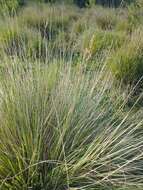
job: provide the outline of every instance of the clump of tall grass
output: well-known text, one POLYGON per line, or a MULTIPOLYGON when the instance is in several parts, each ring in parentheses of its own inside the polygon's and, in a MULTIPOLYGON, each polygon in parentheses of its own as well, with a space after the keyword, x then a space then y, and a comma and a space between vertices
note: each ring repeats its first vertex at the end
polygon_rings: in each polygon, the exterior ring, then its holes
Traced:
POLYGON ((73 188, 77 189, 108 188, 114 186, 120 187, 124 185, 129 186, 137 186, 142 185, 142 160, 143 156, 141 150, 143 145, 142 140, 142 119, 134 120, 136 116, 132 115, 131 112, 123 113, 122 108, 125 102, 118 98, 113 102, 114 93, 111 82, 110 75, 103 69, 98 73, 85 72, 86 65, 74 68, 70 67, 70 63, 60 63, 59 60, 55 60, 47 65, 38 62, 34 64, 33 68, 28 60, 23 63, 15 59, 8 62, 8 58, 5 62, 5 66, 8 65, 7 69, 1 70, 0 91, 0 119, 1 117, 0 130, 0 189, 7 189, 55 189, 60 190, 73 188))
POLYGON ((8 56, 8 54, 11 55, 15 53, 19 54, 23 47, 22 45, 25 38, 24 32, 22 30, 17 24, 15 20, 9 17, 8 16, 6 20, 6 17, 2 23, 1 21, 0 38, 0 45, 1 51, 4 51, 1 54, 5 52, 8 56))
POLYGON ((99 28, 103 30, 110 30, 114 29, 114 28, 116 25, 117 21, 117 17, 116 13, 114 9, 106 9, 108 10, 101 8, 99 8, 99 11, 97 8, 97 14, 95 11, 95 17, 96 23, 99 28))
POLYGON ((111 56, 111 58, 109 58, 109 64, 113 73, 117 79, 122 80, 126 83, 131 84, 135 83, 142 77, 143 69, 143 47, 142 32, 142 28, 138 28, 137 30, 132 33, 131 37, 128 42, 129 43, 124 43, 121 47, 121 48, 116 51, 111 56))
POLYGON ((40 31, 42 36, 48 38, 48 39, 55 38, 55 36, 58 32, 59 31, 64 30, 68 30, 68 28, 70 25, 70 23, 78 18, 78 12, 71 7, 69 6, 61 6, 59 5, 50 7, 44 4, 40 4, 39 6, 35 5, 26 7, 19 16, 20 18, 20 22, 27 26, 31 28, 38 29, 36 30, 40 31))
POLYGON ((85 26, 86 28, 86 29, 95 27, 94 28, 96 29, 105 30, 113 30, 115 27, 117 23, 118 19, 117 15, 114 9, 111 8, 111 9, 108 8, 106 9, 102 7, 98 6, 94 6, 86 10, 83 11, 85 12, 80 11, 80 23, 78 24, 82 23, 84 28, 85 26))
POLYGON ((90 29, 91 30, 86 30, 79 38, 79 45, 78 45, 80 49, 83 53, 83 54, 87 51, 89 52, 90 56, 91 57, 95 55, 98 55, 104 52, 104 51, 108 52, 112 50, 116 50, 116 49, 120 48, 126 39, 127 37, 125 33, 124 32, 106 31, 105 33, 105 31, 90 29))
POLYGON ((143 5, 142 1, 138 0, 132 3, 132 4, 128 6, 128 21, 130 25, 132 28, 133 31, 135 27, 136 28, 139 26, 137 25, 142 25, 143 23, 143 14, 142 16, 143 9, 143 5))
POLYGON ((27 26, 22 27, 19 25, 17 19, 10 18, 8 19, 7 17, 6 22, 8 23, 3 22, 1 23, 0 36, 0 53, 1 57, 6 56, 17 56, 21 58, 29 57, 34 58, 42 58, 42 56, 44 60, 46 53, 47 44, 41 36, 40 32, 37 31, 37 32, 33 30, 26 27, 27 26))
POLYGON ((14 14, 17 9, 18 9, 19 5, 19 1, 17 0, 8 0, 4 1, 6 0, 1 0, 0 3, 0 15, 10 14, 14 14))

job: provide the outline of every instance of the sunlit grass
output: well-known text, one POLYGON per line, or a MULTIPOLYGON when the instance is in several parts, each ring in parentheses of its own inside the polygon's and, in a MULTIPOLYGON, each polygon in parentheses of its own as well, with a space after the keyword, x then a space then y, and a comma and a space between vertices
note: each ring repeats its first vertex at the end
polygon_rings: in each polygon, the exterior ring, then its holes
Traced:
MULTIPOLYGON (((116 25, 119 20, 119 14, 116 14, 114 10, 99 8, 99 10, 95 7, 95 14, 92 7, 86 10, 80 10, 73 7, 68 8, 64 5, 58 5, 51 7, 43 4, 39 7, 35 5, 27 7, 13 17, 7 17, 0 21, 0 54, 1 58, 0 63, 0 177, 0 189, 5 190, 26 190, 28 189, 37 190, 126 190, 133 189, 142 190, 143 186, 143 155, 142 151, 143 145, 143 129, 142 107, 135 109, 137 104, 142 98, 142 93, 139 94, 131 106, 128 106, 128 101, 136 89, 137 86, 128 89, 120 83, 124 77, 122 70, 126 68, 126 63, 131 65, 127 68, 130 70, 124 73, 133 76, 132 67, 135 63, 137 68, 142 62, 141 50, 142 52, 141 28, 131 33, 126 28, 116 25), (121 61, 121 69, 118 68, 117 61, 121 61), (115 74, 120 72, 120 78, 115 74), (99 15, 100 9, 104 11, 99 15), (90 23, 87 22, 91 15, 90 23), (108 20, 104 19, 108 16, 108 20), (126 59, 122 59, 124 55, 126 59)), ((138 83, 141 75, 134 80, 138 83)))

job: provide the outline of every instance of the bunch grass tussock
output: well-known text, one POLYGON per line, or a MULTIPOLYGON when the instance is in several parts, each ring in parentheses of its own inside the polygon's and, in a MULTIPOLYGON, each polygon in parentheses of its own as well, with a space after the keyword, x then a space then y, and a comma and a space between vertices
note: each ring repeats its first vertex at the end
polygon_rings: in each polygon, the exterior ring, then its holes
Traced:
MULTIPOLYGON (((84 72, 85 66, 77 69, 73 69, 66 64, 58 64, 54 62, 45 67, 37 62, 32 70, 29 66, 29 62, 19 62, 19 64, 9 65, 7 72, 2 72, 2 79, 0 84, 1 90, 1 104, 0 115, 1 119, 0 136, 1 141, 0 148, 0 171, 1 189, 8 189, 13 187, 25 189, 30 188, 43 189, 58 189, 76 188, 85 189, 110 186, 135 185, 142 184, 142 142, 142 120, 134 121, 134 116, 130 111, 122 115, 121 104, 112 101, 113 96, 110 75, 105 75, 104 69, 97 75, 88 72, 84 72)), ((120 100, 123 104, 125 102, 120 100)))
POLYGON ((143 67, 143 47, 142 32, 142 28, 138 28, 132 35, 129 42, 126 45, 126 43, 121 46, 121 48, 114 52, 110 59, 109 57, 109 65, 111 65, 111 68, 116 77, 120 79, 121 80, 123 80, 128 83, 136 82, 142 77, 143 67))

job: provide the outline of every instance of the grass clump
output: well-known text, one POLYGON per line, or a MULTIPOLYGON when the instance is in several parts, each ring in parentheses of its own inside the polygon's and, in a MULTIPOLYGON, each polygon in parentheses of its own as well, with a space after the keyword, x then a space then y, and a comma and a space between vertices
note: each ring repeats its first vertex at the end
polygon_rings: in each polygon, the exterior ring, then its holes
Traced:
POLYGON ((0 13, 1 15, 8 14, 14 14, 17 9, 18 9, 19 5, 19 1, 17 0, 8 0, 4 1, 6 0, 1 0, 0 3, 0 13))
POLYGON ((42 38, 40 33, 36 32, 33 30, 31 30, 26 27, 22 28, 18 25, 17 20, 9 19, 11 20, 6 20, 9 22, 5 26, 3 22, 2 25, 0 32, 0 40, 1 44, 0 45, 1 57, 6 56, 12 56, 10 57, 17 56, 23 59, 27 57, 28 58, 42 58, 44 59, 46 55, 46 49, 47 45, 43 38, 42 38))
POLYGON ((130 40, 126 45, 126 43, 119 49, 113 53, 113 54, 109 60, 109 65, 111 65, 111 69, 117 79, 122 80, 126 83, 132 83, 132 84, 136 82, 142 77, 143 69, 143 58, 142 54, 143 50, 142 31, 142 29, 137 29, 132 35, 130 40))
POLYGON ((0 137, 1 141, 0 146, 0 173, 1 189, 19 188, 26 189, 30 188, 35 189, 55 189, 60 190, 74 188, 86 189, 111 187, 115 184, 120 186, 125 184, 136 185, 140 179, 141 164, 142 154, 139 149, 143 146, 141 134, 142 121, 132 122, 135 118, 128 118, 129 112, 122 117, 121 110, 116 103, 112 100, 109 88, 113 89, 110 80, 103 70, 98 74, 84 73, 82 68, 72 70, 68 65, 57 65, 56 61, 46 66, 36 63, 32 70, 28 62, 18 64, 9 65, 7 72, 1 72, 2 79, 0 83, 1 91, 1 101, 0 118, 1 116, 0 137), (27 63, 27 69, 23 68, 27 63))
POLYGON ((92 58, 93 55, 99 55, 99 54, 104 52, 105 51, 109 51, 118 49, 123 44, 127 37, 126 37, 125 33, 121 32, 113 32, 109 31, 107 32, 99 30, 95 31, 91 30, 92 31, 88 31, 84 32, 80 40, 81 45, 83 53, 86 53, 87 50, 92 58))
POLYGON ((1 48, 1 52, 2 51, 8 55, 12 55, 16 53, 18 54, 22 51, 23 45, 22 46, 25 37, 24 32, 20 29, 22 28, 19 28, 17 24, 13 19, 9 18, 8 20, 7 18, 7 24, 2 23, 2 26, 0 30, 0 39, 1 45, 0 43, 1 48))
POLYGON ((97 25, 99 29, 106 30, 111 30, 115 28, 117 22, 117 18, 116 13, 114 10, 115 9, 106 9, 108 10, 101 8, 100 7, 98 11, 98 8, 96 13, 95 11, 95 20, 97 25))
POLYGON ((30 6, 24 9, 22 13, 18 16, 20 16, 20 22, 21 22, 31 28, 38 29, 36 30, 40 31, 42 36, 47 38, 48 39, 53 39, 58 32, 63 30, 63 31, 68 29, 69 23, 72 23, 73 20, 77 18, 78 14, 76 16, 76 11, 72 11, 74 10, 70 7, 59 6, 55 7, 50 7, 44 4, 42 4, 38 6, 36 5, 30 6), (68 12, 68 8, 70 9, 69 14, 68 12))

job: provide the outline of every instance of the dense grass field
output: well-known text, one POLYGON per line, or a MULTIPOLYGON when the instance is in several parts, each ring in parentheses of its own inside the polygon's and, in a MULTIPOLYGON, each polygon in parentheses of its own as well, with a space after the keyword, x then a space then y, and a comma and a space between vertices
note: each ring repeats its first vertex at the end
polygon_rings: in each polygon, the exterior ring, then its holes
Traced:
POLYGON ((89 4, 86 8, 81 9, 69 2, 51 4, 47 3, 37 3, 31 2, 24 6, 18 7, 17 1, 10 1, 14 4, 0 4, 0 190, 143 190, 143 75, 143 0, 138 0, 133 3, 115 8, 102 7, 98 5, 89 4))

